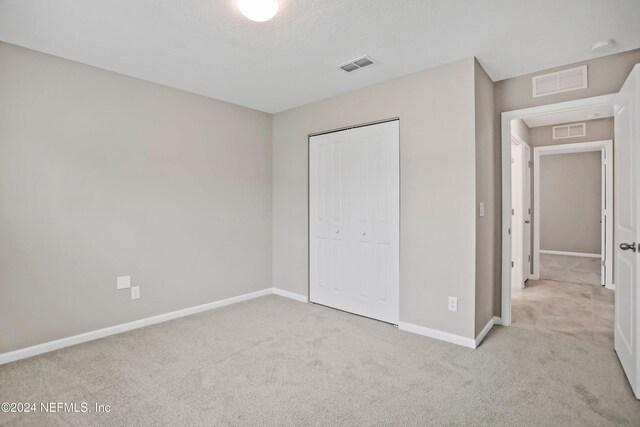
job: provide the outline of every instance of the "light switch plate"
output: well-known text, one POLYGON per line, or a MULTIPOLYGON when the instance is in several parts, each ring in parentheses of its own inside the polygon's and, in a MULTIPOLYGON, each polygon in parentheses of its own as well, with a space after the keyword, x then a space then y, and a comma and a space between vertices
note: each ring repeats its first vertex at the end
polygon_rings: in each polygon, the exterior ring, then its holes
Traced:
POLYGON ((485 207, 483 202, 480 202, 479 205, 479 215, 480 217, 484 217, 485 213, 485 207))
POLYGON ((131 298, 132 300, 141 298, 140 297, 140 287, 138 286, 133 286, 135 287, 131 287, 131 298))
POLYGON ((130 288, 131 284, 131 276, 119 276, 121 277, 117 277, 117 289, 123 289, 130 288))

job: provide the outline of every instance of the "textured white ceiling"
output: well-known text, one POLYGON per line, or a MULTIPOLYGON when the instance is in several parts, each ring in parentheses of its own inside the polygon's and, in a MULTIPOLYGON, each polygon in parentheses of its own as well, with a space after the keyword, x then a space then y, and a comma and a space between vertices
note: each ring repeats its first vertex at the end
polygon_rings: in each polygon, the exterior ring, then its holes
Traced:
POLYGON ((0 40, 173 87, 272 113, 382 81, 467 57, 476 56, 494 81, 604 55, 640 47, 640 0, 280 0, 280 12, 268 23, 252 23, 239 13, 234 0, 0 0, 0 40), (336 65, 368 53, 380 63, 375 66, 348 74, 336 69, 336 65), (590 51, 592 43, 605 38, 617 40, 614 50, 595 54, 590 51))

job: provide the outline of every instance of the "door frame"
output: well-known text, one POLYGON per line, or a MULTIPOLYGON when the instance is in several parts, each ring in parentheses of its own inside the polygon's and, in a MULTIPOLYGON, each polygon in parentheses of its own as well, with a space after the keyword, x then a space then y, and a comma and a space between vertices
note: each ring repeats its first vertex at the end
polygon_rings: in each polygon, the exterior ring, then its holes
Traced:
MULTIPOLYGON (((525 249, 525 241, 524 222, 529 214, 525 210, 525 198, 523 193, 520 202, 520 210, 516 212, 511 212, 512 238, 516 239, 518 244, 515 248, 512 245, 512 260, 514 265, 511 269, 511 275, 516 273, 513 269, 518 269, 521 271, 516 276, 521 279, 520 283, 516 286, 519 288, 524 288, 524 283, 530 278, 531 274, 527 269, 527 265, 524 261, 525 249), (513 219, 522 225, 516 229, 513 225, 513 219)), ((529 173, 525 152, 531 149, 529 144, 516 135, 511 135, 511 139, 512 145, 519 147, 520 153, 518 156, 518 161, 515 161, 512 150, 511 175, 512 183, 514 182, 524 190, 526 187, 526 178, 529 173), (514 177, 513 172, 516 163, 519 163, 517 168, 518 176, 514 177)))
MULTIPOLYGON (((589 152, 604 152, 607 166, 613 166, 613 140, 608 140, 595 141, 538 147, 533 147, 534 183, 534 200, 533 219, 534 223, 533 238, 533 279, 539 279, 540 269, 540 225, 540 163, 541 157, 554 155, 589 152)), ((600 213, 608 218, 601 225, 601 232, 605 237, 605 252, 599 256, 605 259, 606 277, 602 277, 602 281, 607 289, 614 289, 613 278, 613 216, 609 214, 613 209, 613 167, 607 167, 604 179, 604 188, 601 184, 601 190, 606 196, 607 211, 600 213)), ((588 256, 592 254, 584 254, 588 256)))
POLYGON ((501 323, 506 326, 511 325, 511 276, 510 272, 511 250, 510 228, 511 196, 511 172, 510 168, 511 156, 511 121, 537 115, 564 112, 589 107, 608 105, 615 105, 617 93, 588 98, 509 111, 501 113, 501 140, 502 156, 501 161, 502 175, 502 270, 501 323))

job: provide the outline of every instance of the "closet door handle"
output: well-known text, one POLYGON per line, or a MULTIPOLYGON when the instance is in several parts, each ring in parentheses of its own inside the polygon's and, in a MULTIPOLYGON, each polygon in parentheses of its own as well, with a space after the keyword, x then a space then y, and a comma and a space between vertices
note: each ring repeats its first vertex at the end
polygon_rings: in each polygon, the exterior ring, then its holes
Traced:
POLYGON ((366 232, 363 232, 362 234, 363 238, 366 234, 366 232))
POLYGON ((530 220, 525 220, 525 222, 524 220, 525 224, 530 224, 530 220))

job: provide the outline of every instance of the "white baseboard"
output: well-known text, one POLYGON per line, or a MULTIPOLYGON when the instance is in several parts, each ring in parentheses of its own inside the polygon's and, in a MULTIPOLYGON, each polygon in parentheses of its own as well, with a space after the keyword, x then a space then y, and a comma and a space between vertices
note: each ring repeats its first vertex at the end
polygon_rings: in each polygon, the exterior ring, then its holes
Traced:
POLYGON ((603 257, 599 254, 585 253, 575 252, 553 251, 555 250, 539 250, 540 255, 541 254, 546 254, 559 255, 568 256, 583 257, 596 258, 600 258, 603 257))
POLYGON ((502 319, 496 316, 493 316, 488 322, 475 339, 475 347, 477 348, 485 337, 487 335, 494 325, 501 325, 502 323, 502 319))
POLYGON ((309 302, 308 297, 304 295, 295 293, 278 288, 274 287, 272 289, 272 293, 276 295, 291 299, 302 302, 306 303, 309 302))
POLYGON ((272 288, 266 289, 196 306, 191 307, 155 316, 100 329, 20 349, 0 354, 0 365, 78 344, 109 336, 152 325, 225 306, 272 294, 280 294, 272 288))
POLYGON ((404 322, 398 322, 398 328, 405 331, 433 338, 455 344, 471 348, 476 348, 476 343, 474 339, 461 336, 413 324, 404 322))

